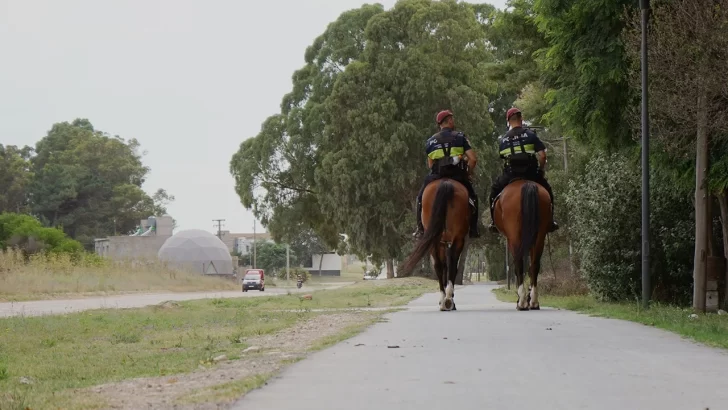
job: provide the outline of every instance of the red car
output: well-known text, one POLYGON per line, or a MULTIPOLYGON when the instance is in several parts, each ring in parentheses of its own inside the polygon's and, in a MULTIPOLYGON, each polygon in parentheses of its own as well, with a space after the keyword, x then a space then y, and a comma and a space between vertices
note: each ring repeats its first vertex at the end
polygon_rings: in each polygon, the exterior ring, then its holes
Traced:
POLYGON ((265 275, 263 269, 249 269, 245 271, 244 276, 242 280, 242 291, 245 292, 251 289, 257 289, 261 291, 265 291, 265 281, 264 279, 265 275))

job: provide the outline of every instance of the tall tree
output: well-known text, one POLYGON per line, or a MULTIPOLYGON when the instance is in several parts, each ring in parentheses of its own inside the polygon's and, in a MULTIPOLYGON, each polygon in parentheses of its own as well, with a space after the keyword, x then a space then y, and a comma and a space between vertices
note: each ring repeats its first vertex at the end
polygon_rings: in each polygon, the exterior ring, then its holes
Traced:
POLYGON ((32 148, 28 147, 19 148, 11 145, 7 146, 0 145, 0 212, 27 212, 29 195, 28 191, 33 175, 30 168, 30 157, 32 153, 32 148))
MULTIPOLYGON (((61 226, 68 235, 89 246, 95 237, 112 234, 116 230, 123 232, 131 231, 139 220, 153 214, 165 212, 164 203, 158 203, 143 191, 141 187, 150 169, 143 165, 138 151, 139 143, 134 139, 127 141, 117 136, 113 137, 96 130, 88 120, 78 119, 70 123, 56 123, 45 137, 36 144, 36 155, 30 160, 35 176, 30 190, 32 210, 44 223, 54 226, 61 226)), ((161 190, 154 196, 160 201, 174 199, 161 190)))
POLYGON ((632 92, 628 86, 628 63, 621 37, 625 25, 624 12, 625 7, 633 7, 638 3, 633 0, 616 0, 612 1, 588 0, 567 2, 560 0, 534 0, 534 10, 538 26, 548 42, 548 46, 538 54, 544 84, 550 91, 546 94, 553 106, 547 116, 548 122, 560 125, 565 133, 588 143, 611 148, 631 143, 629 122, 625 121, 626 111, 632 101, 632 92))
MULTIPOLYGON (((274 275, 276 271, 286 267, 286 253, 287 251, 284 245, 265 242, 260 244, 257 248, 256 267, 269 271, 269 274, 274 275)), ((295 266, 296 262, 295 258, 290 262, 295 266)))
MULTIPOLYGON (((508 0, 506 10, 495 10, 492 15, 493 19, 492 24, 486 28, 489 42, 493 49, 495 61, 488 66, 488 77, 498 83, 498 93, 492 97, 492 116, 496 125, 495 130, 497 134, 502 134, 505 130, 506 123, 505 118, 506 111, 511 107, 518 96, 528 87, 539 90, 544 87, 540 84, 541 71, 535 58, 538 51, 546 48, 548 44, 544 36, 538 29, 534 7, 534 0, 508 0)), ((542 124, 541 117, 547 112, 542 110, 537 113, 532 110, 524 110, 524 113, 542 124)))
POLYGON ((243 142, 231 161, 230 170, 235 180, 235 187, 242 203, 247 209, 251 209, 277 240, 290 243, 299 233, 311 230, 331 248, 335 248, 339 242, 338 229, 329 216, 321 212, 320 201, 328 201, 326 193, 319 190, 314 179, 314 170, 319 166, 322 154, 326 148, 323 139, 324 128, 329 121, 325 103, 337 78, 351 61, 358 59, 364 47, 364 31, 371 17, 383 12, 382 5, 366 5, 361 8, 345 12, 325 30, 305 52, 305 66, 293 74, 293 90, 283 98, 280 114, 272 116, 265 121, 258 135, 243 142))
POLYGON ((321 203, 322 208, 349 237, 351 248, 362 257, 371 252, 374 262, 398 258, 414 224, 412 212, 416 195, 425 171, 424 141, 435 132, 434 115, 440 109, 449 108, 454 111, 458 127, 469 133, 471 142, 484 158, 493 153, 492 122, 489 113, 490 104, 487 96, 495 90, 494 84, 487 80, 487 62, 494 60, 487 46, 486 35, 472 5, 452 1, 402 0, 390 10, 375 16, 370 20, 365 33, 366 45, 361 60, 350 63, 338 78, 327 105, 331 120, 325 131, 327 151, 316 171, 316 183, 332 199, 321 203))

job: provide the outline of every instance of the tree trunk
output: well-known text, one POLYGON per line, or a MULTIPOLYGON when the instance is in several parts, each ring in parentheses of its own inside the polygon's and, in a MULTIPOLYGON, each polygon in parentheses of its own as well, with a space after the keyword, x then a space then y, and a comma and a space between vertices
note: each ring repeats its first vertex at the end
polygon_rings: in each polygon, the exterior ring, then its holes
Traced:
POLYGON ((318 270, 319 276, 322 277, 322 264, 324 255, 322 252, 320 255, 320 260, 318 270))
POLYGON ((706 286, 707 276, 708 236, 710 231, 709 210, 708 204, 710 197, 707 187, 708 177, 708 144, 706 108, 706 98, 704 94, 698 96, 698 111, 696 141, 696 167, 695 206, 695 236, 693 308, 697 312, 706 312, 706 286))
MULTIPOLYGON (((722 191, 717 197, 720 208, 723 243, 723 253, 724 257, 728 258, 728 191, 722 191)), ((723 295, 723 307, 728 310, 728 262, 726 265, 726 270, 724 277, 725 289, 723 295)))
POLYGON ((394 278, 394 272, 393 259, 388 259, 386 262, 387 275, 387 279, 391 279, 394 278))

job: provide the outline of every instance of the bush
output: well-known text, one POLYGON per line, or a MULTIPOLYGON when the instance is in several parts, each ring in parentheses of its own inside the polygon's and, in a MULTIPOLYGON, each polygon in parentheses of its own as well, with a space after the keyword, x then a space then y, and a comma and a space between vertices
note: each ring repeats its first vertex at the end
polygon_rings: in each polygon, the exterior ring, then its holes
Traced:
MULTIPOLYGON (((290 269, 290 280, 296 280, 297 276, 303 277, 303 283, 307 282, 310 278, 310 274, 308 270, 299 267, 295 267, 290 269)), ((285 280, 287 276, 287 271, 285 268, 278 271, 277 278, 285 280)))
MULTIPOLYGON (((623 154, 597 155, 591 159, 585 172, 580 179, 571 181, 567 198, 575 249, 579 257, 581 271, 593 295, 602 300, 620 300, 638 298, 641 292, 641 195, 640 168, 623 154)), ((688 196, 674 189, 668 178, 662 176, 657 172, 653 172, 651 187, 651 273, 655 300, 684 304, 689 299, 692 270, 692 206, 688 196)))
POLYGON ((23 214, 11 213, 2 213, 0 216, 0 248, 5 251, 8 247, 20 249, 26 256, 41 252, 79 254, 83 252, 83 247, 81 243, 72 239, 68 238, 62 230, 55 228, 43 227, 40 221, 32 216, 23 214))

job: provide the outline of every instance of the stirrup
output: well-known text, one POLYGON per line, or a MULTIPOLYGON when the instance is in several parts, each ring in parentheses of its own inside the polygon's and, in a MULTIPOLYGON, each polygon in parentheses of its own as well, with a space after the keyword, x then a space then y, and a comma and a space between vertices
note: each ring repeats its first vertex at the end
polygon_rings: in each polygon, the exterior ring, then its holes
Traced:
POLYGON ((418 229, 411 235, 415 238, 421 237, 424 233, 424 230, 421 230, 420 228, 416 228, 418 229))

